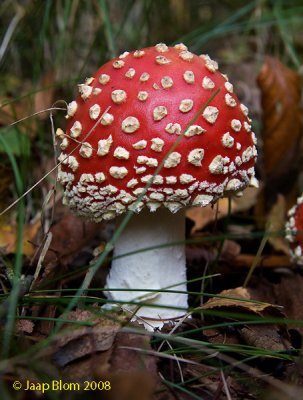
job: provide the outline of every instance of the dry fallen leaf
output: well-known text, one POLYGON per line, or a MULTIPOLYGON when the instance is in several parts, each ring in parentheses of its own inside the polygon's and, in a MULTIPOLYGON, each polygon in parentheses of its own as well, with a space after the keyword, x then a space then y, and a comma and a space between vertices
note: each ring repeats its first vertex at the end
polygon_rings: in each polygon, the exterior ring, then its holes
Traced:
POLYGON ((243 191, 243 196, 239 197, 231 197, 229 206, 229 199, 225 198, 219 199, 215 206, 211 205, 204 207, 193 207, 189 208, 186 212, 186 216, 191 219, 195 223, 191 231, 191 235, 202 229, 209 223, 227 216, 229 212, 229 207, 232 214, 238 212, 246 211, 252 207, 255 203, 257 199, 258 193, 258 189, 254 188, 248 188, 243 191))
MULTIPOLYGON (((0 222, 0 250, 5 254, 14 253, 16 249, 17 231, 16 223, 11 224, 6 222, 0 222)), ((40 219, 32 224, 25 224, 24 228, 23 237, 23 249, 22 253, 29 257, 34 254, 35 248, 32 244, 32 242, 36 235, 40 227, 40 219)))
POLYGON ((275 201, 275 197, 277 193, 281 193, 285 194, 290 192, 296 181, 300 170, 300 161, 303 157, 298 150, 302 132, 302 111, 300 107, 301 90, 300 79, 299 75, 294 71, 288 68, 277 59, 272 57, 267 57, 257 79, 261 91, 263 115, 263 127, 262 131, 263 151, 263 165, 265 177, 265 185, 263 200, 268 205, 275 201))
POLYGON ((242 309, 244 311, 249 311, 261 315, 264 311, 272 308, 277 310, 278 307, 268 303, 262 302, 255 302, 251 297, 249 290, 243 287, 236 287, 238 288, 224 290, 216 297, 210 298, 203 306, 202 304, 202 309, 211 309, 225 307, 230 307, 242 309))
POLYGON ((119 332, 116 337, 112 353, 108 370, 104 375, 107 379, 111 381, 113 389, 107 398, 110 400, 152 400, 156 384, 158 380, 157 375, 157 357, 142 353, 140 350, 145 351, 151 350, 150 343, 150 338, 142 335, 119 332))
MULTIPOLYGON (((55 75, 53 71, 48 71, 50 72, 45 73, 41 80, 41 89, 35 95, 34 100, 34 104, 35 112, 39 112, 46 109, 50 108, 52 104, 54 99, 54 95, 55 87, 54 85, 55 81, 55 75)), ((46 119, 49 115, 49 111, 44 113, 40 113, 36 116, 40 119, 46 119)))
POLYGON ((72 214, 67 214, 58 220, 58 222, 52 226, 50 230, 52 234, 52 241, 49 250, 46 254, 44 261, 45 264, 52 262, 56 263, 59 258, 62 264, 68 264, 73 258, 86 244, 90 242, 99 229, 100 231, 103 225, 83 220, 82 219, 72 214))
POLYGON ((283 306, 286 316, 291 319, 300 322, 296 325, 295 323, 290 325, 289 324, 289 328, 295 328, 303 337, 303 327, 300 323, 303 319, 303 278, 299 273, 295 273, 288 276, 282 277, 279 283, 276 283, 273 288, 273 300, 277 302, 283 306))
POLYGON ((279 387, 277 387, 271 386, 264 394, 263 399, 285 400, 298 400, 303 398, 303 387, 294 383, 287 384, 287 383, 280 382, 279 387), (283 390, 280 389, 283 388, 283 390))
POLYGON ((115 339, 117 332, 121 329, 122 318, 120 321, 115 315, 115 320, 112 318, 104 318, 97 314, 101 312, 98 308, 95 314, 87 310, 78 309, 71 312, 63 318, 70 320, 71 324, 65 324, 61 331, 57 336, 55 341, 53 358, 58 366, 62 367, 82 357, 90 355, 100 351, 105 351, 111 348, 115 339), (90 322, 93 326, 80 326, 72 323, 74 321, 90 322))
POLYGON ((278 194, 276 201, 269 212, 268 219, 268 223, 271 232, 277 233, 277 235, 270 235, 268 238, 269 243, 271 244, 276 251, 280 251, 289 256, 289 247, 287 243, 284 238, 283 233, 285 228, 286 216, 286 203, 285 198, 282 194, 278 194))
POLYGON ((11 184, 14 180, 12 170, 7 166, 3 163, 0 167, 0 210, 3 210, 8 206, 12 199, 11 200, 10 190, 11 184))
POLYGON ((63 330, 55 345, 55 353, 53 357, 59 366, 64 366, 62 373, 66 380, 79 381, 86 379, 100 381, 109 381, 112 389, 107 392, 102 392, 102 398, 110 400, 152 400, 158 382, 157 371, 157 357, 144 353, 151 350, 150 338, 141 334, 132 334, 121 331, 121 323, 126 322, 125 317, 112 321, 117 316, 110 314, 108 319, 97 317, 88 311, 78 310, 69 314, 68 319, 95 322, 93 327, 77 327, 71 330, 63 330))
MULTIPOLYGON (((226 320, 238 321, 238 317, 228 315, 233 313, 242 314, 243 312, 243 317, 250 315, 255 315, 261 317, 278 317, 283 318, 284 316, 278 306, 268 303, 254 301, 249 290, 243 287, 239 287, 222 291, 219 295, 221 297, 214 297, 208 300, 205 304, 200 307, 204 310, 215 310, 224 311, 226 314, 226 320)), ((280 332, 282 324, 278 327, 277 325, 267 324, 262 325, 256 324, 252 324, 246 325, 244 321, 242 325, 235 326, 235 330, 240 339, 248 345, 273 351, 283 351, 291 346, 286 339, 287 334, 283 331, 285 338, 281 340, 281 332, 280 332)), ((228 343, 231 343, 235 338, 229 337, 228 343)))

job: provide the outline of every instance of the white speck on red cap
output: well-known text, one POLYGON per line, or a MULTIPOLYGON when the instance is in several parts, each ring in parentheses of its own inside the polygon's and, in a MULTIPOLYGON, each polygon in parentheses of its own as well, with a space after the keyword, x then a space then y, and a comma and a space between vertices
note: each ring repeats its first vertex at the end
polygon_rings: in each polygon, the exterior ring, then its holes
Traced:
POLYGON ((140 125, 139 121, 136 117, 130 116, 129 116, 122 121, 122 128, 123 132, 128 133, 133 133, 139 129, 140 125))
POLYGON ((75 112, 76 113, 78 106, 77 102, 75 101, 70 102, 67 106, 67 115, 66 117, 68 118, 74 116, 75 112))
POLYGON ((173 134, 180 135, 182 130, 181 127, 182 126, 178 123, 168 123, 165 128, 165 131, 169 133, 169 134, 173 134))
POLYGON ((194 56, 193 53, 190 52, 186 50, 184 50, 180 52, 179 55, 180 58, 185 61, 190 61, 192 60, 194 56))
POLYGON ((108 83, 110 80, 110 76, 107 74, 101 74, 99 78, 99 80, 100 84, 104 85, 108 83))
POLYGON ((168 50, 168 46, 166 44, 162 43, 159 43, 155 45, 155 49, 159 52, 161 53, 169 51, 168 50))
POLYGON ((228 93, 225 96, 225 101, 228 106, 232 107, 236 107, 237 104, 235 99, 228 93))
POLYGON ((156 152, 161 152, 165 143, 163 139, 159 138, 155 138, 151 139, 152 144, 151 145, 151 149, 156 152))
POLYGON ((205 62, 205 66, 210 72, 215 73, 218 69, 218 63, 210 58, 209 55, 200 55, 200 56, 205 62))
POLYGON ((103 126, 111 125, 114 120, 114 116, 112 114, 108 113, 104 113, 102 117, 101 116, 101 121, 100 121, 103 126))
POLYGON ((102 172, 97 173, 95 174, 95 178, 96 182, 101 183, 104 181, 105 181, 106 178, 104 173, 102 172))
POLYGON ((222 137, 222 143, 224 147, 229 148, 233 147, 234 143, 234 138, 231 136, 229 132, 226 132, 222 137))
POLYGON ((146 172, 147 168, 143 166, 140 167, 134 166, 134 168, 136 172, 136 174, 142 174, 146 172))
POLYGON ((173 85, 173 80, 172 78, 168 76, 164 76, 161 80, 161 84, 164 89, 168 89, 172 87, 173 85))
POLYGON ((196 180, 197 179, 192 176, 193 175, 187 174, 181 174, 180 179, 180 183, 183 184, 187 184, 192 182, 196 180))
POLYGON ((240 104, 240 108, 243 114, 246 116, 248 115, 248 109, 244 104, 240 104))
POLYGON ((89 112, 90 118, 94 120, 95 120, 99 117, 100 113, 101 110, 99 105, 98 104, 94 104, 94 105, 90 107, 89 112))
POLYGON ((93 89, 92 93, 94 96, 99 95, 102 91, 102 89, 101 88, 97 88, 97 87, 93 89))
POLYGON ((232 179, 231 179, 226 186, 226 190, 229 191, 236 191, 240 190, 243 185, 243 182, 236 178, 232 179))
POLYGON ((128 174, 128 170, 124 167, 112 166, 111 168, 110 166, 109 172, 112 177, 116 179, 122 179, 128 174))
POLYGON ((138 156, 137 159, 137 163, 140 164, 144 164, 150 167, 157 167, 158 165, 158 160, 154 158, 145 156, 138 156))
POLYGON ((168 112, 166 107, 161 105, 154 108, 153 113, 153 117, 154 121, 158 121, 162 120, 166 115, 167 117, 168 112))
POLYGON ((56 131, 55 136, 56 134, 56 137, 62 140, 65 136, 65 135, 64 131, 60 128, 57 128, 56 131))
POLYGON ((79 121, 75 121, 73 125, 70 129, 70 134, 72 138, 76 138, 79 137, 82 131, 82 125, 79 121))
POLYGON ((200 148, 193 149, 195 150, 190 151, 187 158, 188 162, 195 166, 199 167, 202 166, 202 162, 204 155, 204 149, 200 148))
POLYGON ((90 158, 92 156, 93 150, 91 144, 87 142, 84 142, 81 146, 79 151, 80 155, 84 158, 90 158))
POLYGON ((206 121, 210 123, 210 124, 214 124, 216 121, 219 114, 219 111, 217 107, 211 106, 207 106, 204 110, 202 114, 202 115, 206 121))
POLYGON ((177 182, 177 177, 175 176, 167 176, 166 179, 166 183, 169 184, 176 184, 177 182))
POLYGON ((177 44, 173 47, 177 50, 185 51, 188 50, 188 47, 182 43, 178 43, 180 44, 177 44))
POLYGON ((115 60, 112 65, 114 65, 112 66, 116 69, 119 69, 123 67, 124 67, 125 63, 123 60, 115 60))
POLYGON ((127 183, 127 187, 130 188, 132 188, 138 184, 138 180, 134 178, 133 178, 127 183))
POLYGON ((85 100, 89 98, 91 96, 93 88, 91 88, 93 87, 86 84, 79 84, 78 86, 79 92, 83 100, 85 100))
POLYGON ((123 53, 119 55, 119 59, 123 59, 127 57, 130 53, 127 51, 123 52, 123 53))
POLYGON ((147 141, 145 140, 141 140, 137 142, 132 145, 133 148, 138 150, 145 149, 147 145, 147 141))
POLYGON ((163 65, 168 64, 172 61, 167 58, 163 56, 156 56, 155 59, 156 63, 160 65, 163 65))
POLYGON ((64 150, 68 147, 69 143, 69 141, 67 137, 64 137, 62 140, 61 145, 60 143, 60 147, 63 151, 64 150))
POLYGON ((192 205, 193 204, 195 206, 201 206, 203 207, 211 203, 214 198, 213 196, 209 195, 201 194, 203 195, 197 195, 193 201, 192 205))
POLYGON ((114 156, 115 158, 128 160, 130 155, 129 152, 130 151, 128 151, 123 147, 119 146, 115 149, 114 154, 114 156))
POLYGON ((119 89, 112 91, 111 97, 114 103, 119 104, 120 104, 126 101, 127 95, 125 91, 120 89, 119 89))
POLYGON ((146 72, 145 72, 141 74, 140 78, 139 78, 141 82, 147 82, 150 78, 150 74, 146 72))
POLYGON ((131 79, 135 76, 136 72, 134 68, 130 68, 125 74, 125 76, 126 78, 131 79))
POLYGON ((209 170, 211 173, 212 174, 220 174, 224 171, 223 170, 224 165, 223 158, 221 155, 216 155, 212 161, 209 166, 209 170))
POLYGON ((138 100, 142 101, 146 101, 148 97, 148 92, 144 91, 139 91, 137 96, 138 100))
POLYGON ((134 58, 139 58, 143 57, 143 56, 145 53, 145 51, 143 50, 136 50, 133 54, 134 58))
POLYGON ((164 167, 167 168, 172 168, 177 166, 181 161, 181 154, 177 152, 173 152, 169 154, 169 155, 166 159, 164 163, 164 167))
POLYGON ((207 131, 199 125, 191 125, 186 131, 184 135, 184 136, 189 137, 196 136, 194 135, 199 135, 207 131))
POLYGON ((113 139, 111 134, 107 139, 102 139, 98 141, 98 146, 97 155, 100 156, 104 156, 108 154, 111 146, 113 142, 113 139))
POLYGON ((233 119, 231 122, 231 127, 235 132, 239 132, 241 130, 242 126, 241 121, 237 119, 233 119))
POLYGON ((205 89, 210 90, 214 88, 215 88, 215 83, 207 76, 205 76, 202 81, 202 87, 205 89))
POLYGON ((247 132, 251 132, 251 125, 246 121, 244 121, 244 128, 247 132))
POLYGON ((184 113, 186 113, 192 110, 194 104, 192 99, 182 99, 179 106, 179 110, 184 113))
POLYGON ((227 91, 231 93, 233 93, 233 86, 230 82, 226 81, 224 85, 227 91))
POLYGON ((184 72, 183 77, 185 81, 186 82, 190 84, 194 84, 195 80, 195 76, 193 71, 190 71, 188 70, 184 72))

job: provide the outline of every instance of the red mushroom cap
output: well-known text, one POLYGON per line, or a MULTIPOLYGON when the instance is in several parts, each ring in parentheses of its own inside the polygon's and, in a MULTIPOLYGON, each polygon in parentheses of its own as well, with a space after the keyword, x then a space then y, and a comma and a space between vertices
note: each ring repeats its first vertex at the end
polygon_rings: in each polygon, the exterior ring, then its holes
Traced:
POLYGON ((233 91, 233 87, 226 77, 218 71, 218 64, 206 55, 196 56, 182 44, 170 48, 161 43, 152 47, 125 53, 102 66, 95 74, 79 87, 80 96, 68 105, 67 116, 68 120, 66 136, 60 128, 57 135, 63 138, 59 160, 62 164, 58 176, 59 180, 65 187, 65 202, 80 215, 84 215, 94 220, 109 219, 130 209, 139 212, 145 205, 152 211, 163 205, 174 212, 184 206, 191 205, 205 206, 228 192, 241 190, 254 180, 254 166, 257 154, 255 136, 252 132, 247 107, 240 103, 233 91), (178 138, 181 142, 167 155, 178 138), (144 190, 152 178, 152 182, 142 197, 144 190), (158 168, 166 156, 163 167, 158 168))
POLYGON ((288 212, 288 220, 286 224, 286 238, 290 244, 290 254, 293 261, 300 265, 303 265, 303 194, 297 200, 297 204, 291 208, 288 212))

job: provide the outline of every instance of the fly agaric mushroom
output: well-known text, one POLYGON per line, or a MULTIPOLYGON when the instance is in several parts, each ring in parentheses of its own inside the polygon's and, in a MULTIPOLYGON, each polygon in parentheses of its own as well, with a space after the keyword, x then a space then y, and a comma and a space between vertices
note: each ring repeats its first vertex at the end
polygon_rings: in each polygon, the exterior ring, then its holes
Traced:
POLYGON ((254 166, 257 153, 255 136, 252 132, 247 107, 240 103, 227 77, 219 72, 217 63, 207 55, 198 56, 188 51, 183 43, 170 48, 161 43, 152 47, 125 53, 102 66, 94 75, 79 86, 80 96, 68 105, 67 116, 68 121, 66 134, 60 129, 57 136, 62 137, 60 161, 59 180, 65 188, 64 201, 77 214, 96 221, 113 219, 130 210, 138 214, 133 216, 115 244, 114 258, 107 281, 107 297, 113 300, 132 301, 142 297, 154 307, 141 306, 136 315, 148 320, 154 326, 162 326, 164 321, 180 317, 188 306, 186 288, 185 245, 175 246, 168 243, 185 241, 185 222, 184 209, 188 206, 205 206, 214 202, 225 194, 238 192, 250 184, 255 185, 254 166), (160 290, 167 287, 184 293, 163 292, 149 293, 149 289, 160 290), (121 257, 138 249, 155 247, 148 251, 121 257), (110 288, 128 289, 123 291, 115 291, 110 288), (155 307, 160 304, 171 308, 155 307), (169 246, 159 248, 163 243, 169 246), (131 290, 138 288, 141 292, 131 290))
POLYGON ((288 212, 288 220, 286 224, 286 235, 285 237, 288 241, 290 245, 290 254, 293 261, 297 264, 303 266, 303 193, 297 200, 296 205, 291 208, 288 212))

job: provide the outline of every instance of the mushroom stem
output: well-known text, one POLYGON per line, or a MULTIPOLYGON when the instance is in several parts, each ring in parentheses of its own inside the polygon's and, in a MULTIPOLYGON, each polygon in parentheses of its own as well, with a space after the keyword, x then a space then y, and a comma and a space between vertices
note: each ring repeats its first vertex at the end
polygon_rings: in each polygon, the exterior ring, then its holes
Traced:
MULTIPOLYGON (((137 321, 144 323, 145 327, 150 330, 154 327, 162 327, 165 321, 178 318, 184 315, 188 306, 186 290, 186 274, 185 251, 185 213, 182 209, 175 215, 166 209, 162 208, 152 214, 147 210, 141 211, 139 215, 134 215, 128 223, 115 244, 114 257, 106 286, 108 288, 107 295, 109 299, 128 302, 133 301, 146 304, 136 311, 137 321), (151 292, 147 289, 155 290, 168 288, 172 291, 182 291, 185 293, 164 292, 151 292), (155 247, 147 251, 138 252, 143 249, 155 247), (182 242, 177 245, 168 245, 174 242, 182 242), (131 255, 122 256, 131 252, 137 252, 131 255), (122 291, 114 291, 113 289, 127 289, 122 291), (131 289, 143 289, 135 292, 131 289), (153 307, 159 305, 163 307, 153 307), (174 307, 179 309, 167 308, 174 307)), ((131 305, 125 304, 124 309, 132 309, 131 305)))

